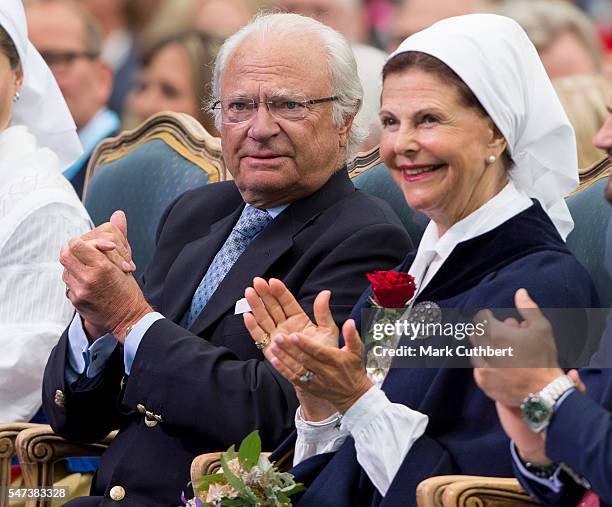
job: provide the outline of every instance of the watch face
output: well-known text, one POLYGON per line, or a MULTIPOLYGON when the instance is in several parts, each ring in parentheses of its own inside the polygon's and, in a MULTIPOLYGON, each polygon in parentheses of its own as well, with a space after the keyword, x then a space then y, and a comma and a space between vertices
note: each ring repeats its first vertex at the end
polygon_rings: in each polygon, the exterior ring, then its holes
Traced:
POLYGON ((523 417, 523 419, 532 431, 538 432, 544 429, 548 425, 552 412, 551 408, 544 401, 540 396, 532 394, 528 396, 521 406, 523 417))

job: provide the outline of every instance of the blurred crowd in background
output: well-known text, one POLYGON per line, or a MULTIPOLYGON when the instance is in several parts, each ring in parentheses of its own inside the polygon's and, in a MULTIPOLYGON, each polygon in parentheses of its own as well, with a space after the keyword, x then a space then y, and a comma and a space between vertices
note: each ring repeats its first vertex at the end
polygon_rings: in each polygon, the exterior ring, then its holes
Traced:
POLYGON ((259 11, 288 11, 312 16, 344 34, 353 46, 364 88, 364 102, 361 114, 367 117, 372 132, 361 148, 363 152, 378 144, 379 128, 378 112, 381 84, 380 73, 386 57, 403 39, 443 18, 474 12, 495 12, 515 18, 523 27, 535 45, 569 116, 577 131, 580 168, 587 167, 603 155, 591 145, 591 138, 606 116, 605 104, 612 90, 612 1, 606 0, 380 0, 24 0, 31 39, 53 71, 75 120, 83 145, 96 144, 100 137, 87 132, 89 123, 96 118, 96 130, 110 135, 123 128, 133 128, 154 113, 165 110, 188 113, 198 119, 210 133, 217 134, 211 117, 207 110, 215 54, 222 41, 243 26, 259 11))

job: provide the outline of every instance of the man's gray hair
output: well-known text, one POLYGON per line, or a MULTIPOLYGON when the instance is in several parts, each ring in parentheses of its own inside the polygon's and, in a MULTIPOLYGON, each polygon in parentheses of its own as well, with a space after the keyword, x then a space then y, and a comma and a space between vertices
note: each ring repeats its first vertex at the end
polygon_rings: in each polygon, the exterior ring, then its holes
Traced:
MULTIPOLYGON (((333 95, 339 98, 333 103, 332 116, 336 128, 345 125, 347 118, 355 115, 359 111, 363 98, 363 90, 357 71, 356 62, 349 43, 341 34, 314 19, 291 13, 277 13, 273 14, 261 14, 252 21, 226 40, 219 50, 215 63, 213 82, 213 95, 211 103, 221 98, 221 75, 226 64, 233 52, 251 35, 272 35, 282 37, 290 37, 298 33, 311 33, 321 41, 327 55, 333 95)), ((362 121, 355 117, 348 136, 346 155, 348 161, 355 155, 361 142, 367 137, 368 126, 362 121)), ((215 121, 217 128, 221 128, 220 112, 215 110, 215 121)))

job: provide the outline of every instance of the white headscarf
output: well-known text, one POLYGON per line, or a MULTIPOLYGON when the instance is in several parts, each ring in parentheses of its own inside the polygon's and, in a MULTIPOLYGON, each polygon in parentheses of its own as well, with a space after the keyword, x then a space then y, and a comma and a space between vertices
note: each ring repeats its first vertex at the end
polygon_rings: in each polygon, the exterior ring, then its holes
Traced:
POLYGON ((517 188, 531 197, 538 199, 564 239, 573 228, 573 221, 564 200, 565 196, 578 186, 578 167, 575 134, 534 47, 521 27, 510 18, 492 14, 473 14, 445 19, 409 37, 390 55, 389 60, 400 53, 415 51, 428 54, 442 61, 460 77, 475 95, 505 138, 515 166, 509 175, 517 188))
POLYGON ((11 125, 25 125, 36 138, 38 147, 47 147, 59 156, 61 170, 67 169, 82 153, 82 148, 76 132, 75 124, 55 79, 51 71, 38 52, 28 39, 25 13, 21 0, 0 0, 0 24, 9 35, 15 45, 19 55, 24 75, 24 81, 20 93, 20 100, 13 104, 11 125))

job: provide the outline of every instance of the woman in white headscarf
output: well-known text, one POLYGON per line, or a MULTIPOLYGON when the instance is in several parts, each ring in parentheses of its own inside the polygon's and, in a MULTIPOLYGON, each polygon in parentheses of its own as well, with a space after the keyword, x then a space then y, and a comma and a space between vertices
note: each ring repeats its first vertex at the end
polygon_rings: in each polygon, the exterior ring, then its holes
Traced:
MULTIPOLYGON (((409 204, 431 218, 417 251, 409 254, 398 270, 413 275, 417 289, 411 305, 432 302, 444 309, 513 308, 515 291, 523 286, 545 308, 582 308, 598 305, 589 276, 564 245, 573 224, 563 198, 579 183, 574 133, 532 44, 516 22, 497 15, 471 15, 446 19, 408 38, 388 59, 383 71, 381 155, 409 204)), ((385 378, 369 378, 363 364, 363 347, 360 340, 361 311, 370 307, 371 289, 363 295, 342 330, 345 347, 337 348, 339 332, 329 314, 329 291, 322 292, 315 301, 313 323, 280 281, 256 279, 246 296, 253 312, 244 321, 271 364, 295 386, 302 405, 296 412, 295 475, 309 487, 298 502, 298 506, 414 505, 416 486, 426 477, 456 473, 500 476, 512 474, 509 443, 499 425, 493 403, 477 389, 470 369, 408 368, 395 361, 385 378)), ((426 346, 440 341, 411 341, 415 357, 407 360, 408 366, 431 364, 426 346)))
POLYGON ((74 310, 64 293, 59 257, 60 247, 71 238, 85 233, 91 226, 89 216, 71 186, 61 174, 82 152, 73 121, 53 76, 41 57, 28 40, 25 16, 21 0, 3 0, 0 4, 0 422, 30 421, 41 406, 41 390, 43 371, 50 351, 71 319, 74 310))

